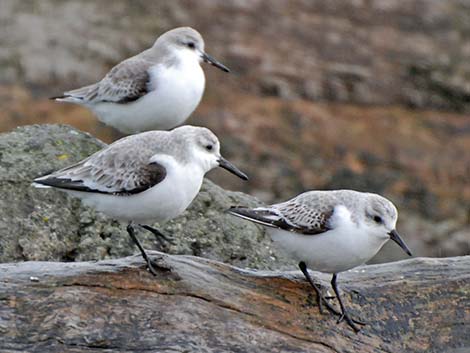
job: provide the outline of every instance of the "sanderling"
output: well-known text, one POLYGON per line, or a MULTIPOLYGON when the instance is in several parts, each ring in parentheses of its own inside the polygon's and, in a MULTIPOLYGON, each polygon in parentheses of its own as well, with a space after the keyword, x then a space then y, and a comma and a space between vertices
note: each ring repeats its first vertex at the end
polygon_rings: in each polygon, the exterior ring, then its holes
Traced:
POLYGON ((149 258, 135 235, 133 223, 138 224, 155 234, 159 240, 163 239, 168 240, 161 232, 145 224, 156 222, 161 222, 177 217, 187 208, 200 190, 205 173, 218 166, 226 169, 244 180, 249 178, 236 167, 221 156, 218 138, 209 130, 203 127, 183 126, 170 131, 150 131, 122 138, 78 163, 34 180, 34 185, 38 187, 52 187, 57 188, 79 198, 86 204, 115 219, 129 222, 127 229, 128 233, 139 249, 152 273, 156 273, 149 258))
POLYGON ((383 197, 376 194, 359 192, 350 190, 337 190, 335 191, 312 191, 303 193, 292 199, 282 203, 256 208, 234 207, 229 210, 231 214, 260 224, 266 227, 274 242, 277 243, 299 262, 299 267, 306 278, 316 291, 320 310, 323 302, 330 311, 340 316, 338 322, 345 320, 357 333, 359 329, 355 324, 364 324, 351 318, 344 306, 337 287, 337 273, 359 266, 372 258, 390 238, 397 243, 411 257, 410 251, 395 229, 398 215, 397 210, 393 203, 383 197), (328 302, 310 276, 307 268, 322 272, 333 274, 331 284, 340 304, 341 312, 339 312, 328 302))
POLYGON ((171 30, 161 35, 156 41, 153 46, 137 55, 125 60, 112 68, 101 81, 81 88, 65 92, 62 96, 52 97, 51 99, 83 105, 93 111, 101 121, 117 129, 123 133, 128 134, 151 130, 164 130, 173 128, 183 123, 195 109, 201 100, 205 85, 205 76, 199 62, 205 61, 229 73, 229 69, 209 55, 204 52, 204 42, 202 36, 194 29, 186 27, 171 30))

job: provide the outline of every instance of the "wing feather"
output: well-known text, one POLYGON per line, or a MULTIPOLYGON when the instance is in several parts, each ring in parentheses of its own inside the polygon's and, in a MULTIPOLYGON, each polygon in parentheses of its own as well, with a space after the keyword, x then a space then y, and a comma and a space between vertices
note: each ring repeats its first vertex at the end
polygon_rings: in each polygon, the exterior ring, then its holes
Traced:
POLYGON ((114 103, 126 103, 134 101, 140 98, 149 92, 150 88, 150 78, 149 69, 154 63, 146 60, 133 57, 124 61, 112 68, 102 80, 94 84, 66 92, 62 97, 53 97, 65 100, 69 99, 76 100, 86 103, 113 102, 114 103))
POLYGON ((330 230, 329 220, 333 213, 333 208, 317 211, 307 210, 304 206, 300 205, 284 207, 276 204, 277 207, 256 208, 254 209, 239 207, 232 208, 228 211, 236 216, 267 226, 308 235, 320 234, 330 230))
POLYGON ((140 193, 156 185, 165 179, 167 172, 164 166, 155 162, 150 162, 152 156, 160 151, 154 147, 158 137, 164 138, 166 132, 154 131, 145 133, 145 136, 132 136, 122 139, 76 164, 65 168, 49 175, 35 179, 34 183, 65 189, 87 192, 94 192, 119 195, 126 195, 140 193))

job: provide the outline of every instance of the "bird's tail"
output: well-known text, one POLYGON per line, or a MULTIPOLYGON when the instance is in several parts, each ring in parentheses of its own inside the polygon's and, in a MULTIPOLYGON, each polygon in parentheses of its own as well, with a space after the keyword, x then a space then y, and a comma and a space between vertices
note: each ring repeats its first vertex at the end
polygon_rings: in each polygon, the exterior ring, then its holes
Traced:
POLYGON ((47 180, 50 176, 50 172, 47 172, 47 173, 41 176, 37 177, 32 181, 31 186, 35 187, 36 188, 48 188, 52 187, 43 181, 47 180))
POLYGON ((73 90, 64 92, 64 94, 58 96, 50 97, 51 100, 76 103, 83 103, 88 102, 92 100, 96 97, 98 90, 97 84, 90 85, 73 90))

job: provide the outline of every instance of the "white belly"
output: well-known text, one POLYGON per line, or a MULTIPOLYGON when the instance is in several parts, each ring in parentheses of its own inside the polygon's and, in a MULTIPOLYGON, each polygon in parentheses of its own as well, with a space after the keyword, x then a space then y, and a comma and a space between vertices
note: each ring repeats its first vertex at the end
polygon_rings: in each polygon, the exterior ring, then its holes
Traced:
POLYGON ((337 229, 320 234, 314 235, 304 235, 271 228, 267 228, 268 232, 271 236, 274 242, 278 245, 297 261, 304 261, 309 269, 327 273, 338 273, 355 267, 363 264, 374 256, 385 243, 389 239, 369 236, 358 228, 354 230, 350 229, 337 229))
POLYGON ((136 101, 124 104, 108 103, 98 103, 90 107, 101 121, 125 133, 134 133, 151 130, 167 130, 182 124, 196 108, 201 100, 205 85, 205 77, 200 64, 197 61, 190 63, 176 67, 165 68, 161 66, 156 66, 150 69, 152 91, 136 101))
POLYGON ((137 223, 145 223, 162 222, 179 216, 190 204, 199 192, 203 179, 203 173, 199 167, 190 168, 177 168, 167 175, 163 181, 155 186, 145 191, 138 194, 126 196, 122 196, 94 193, 70 191, 67 192, 81 199, 87 205, 92 207, 114 219, 125 221, 133 221, 137 223))

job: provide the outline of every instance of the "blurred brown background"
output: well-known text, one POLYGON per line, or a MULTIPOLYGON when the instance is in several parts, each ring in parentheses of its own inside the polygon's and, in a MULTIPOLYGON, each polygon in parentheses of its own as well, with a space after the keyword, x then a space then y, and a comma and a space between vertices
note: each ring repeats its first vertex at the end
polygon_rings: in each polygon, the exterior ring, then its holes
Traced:
POLYGON ((250 183, 241 183, 221 172, 212 172, 210 178, 224 187, 253 194, 267 202, 284 200, 307 189, 349 188, 380 193, 394 201, 401 211, 398 228, 418 255, 441 256, 470 254, 470 1, 454 0, 401 1, 369 0, 276 1, 268 0, 137 1, 133 0, 81 1, 44 0, 32 1, 0 0, 0 131, 7 131, 21 124, 66 123, 91 133, 108 142, 120 137, 117 132, 101 124, 85 108, 48 101, 48 97, 98 80, 116 63, 150 46, 160 33, 177 26, 193 26, 205 37, 206 51, 234 70, 229 75, 205 65, 207 83, 204 99, 188 123, 207 126, 221 138, 223 153, 251 176, 250 183))

